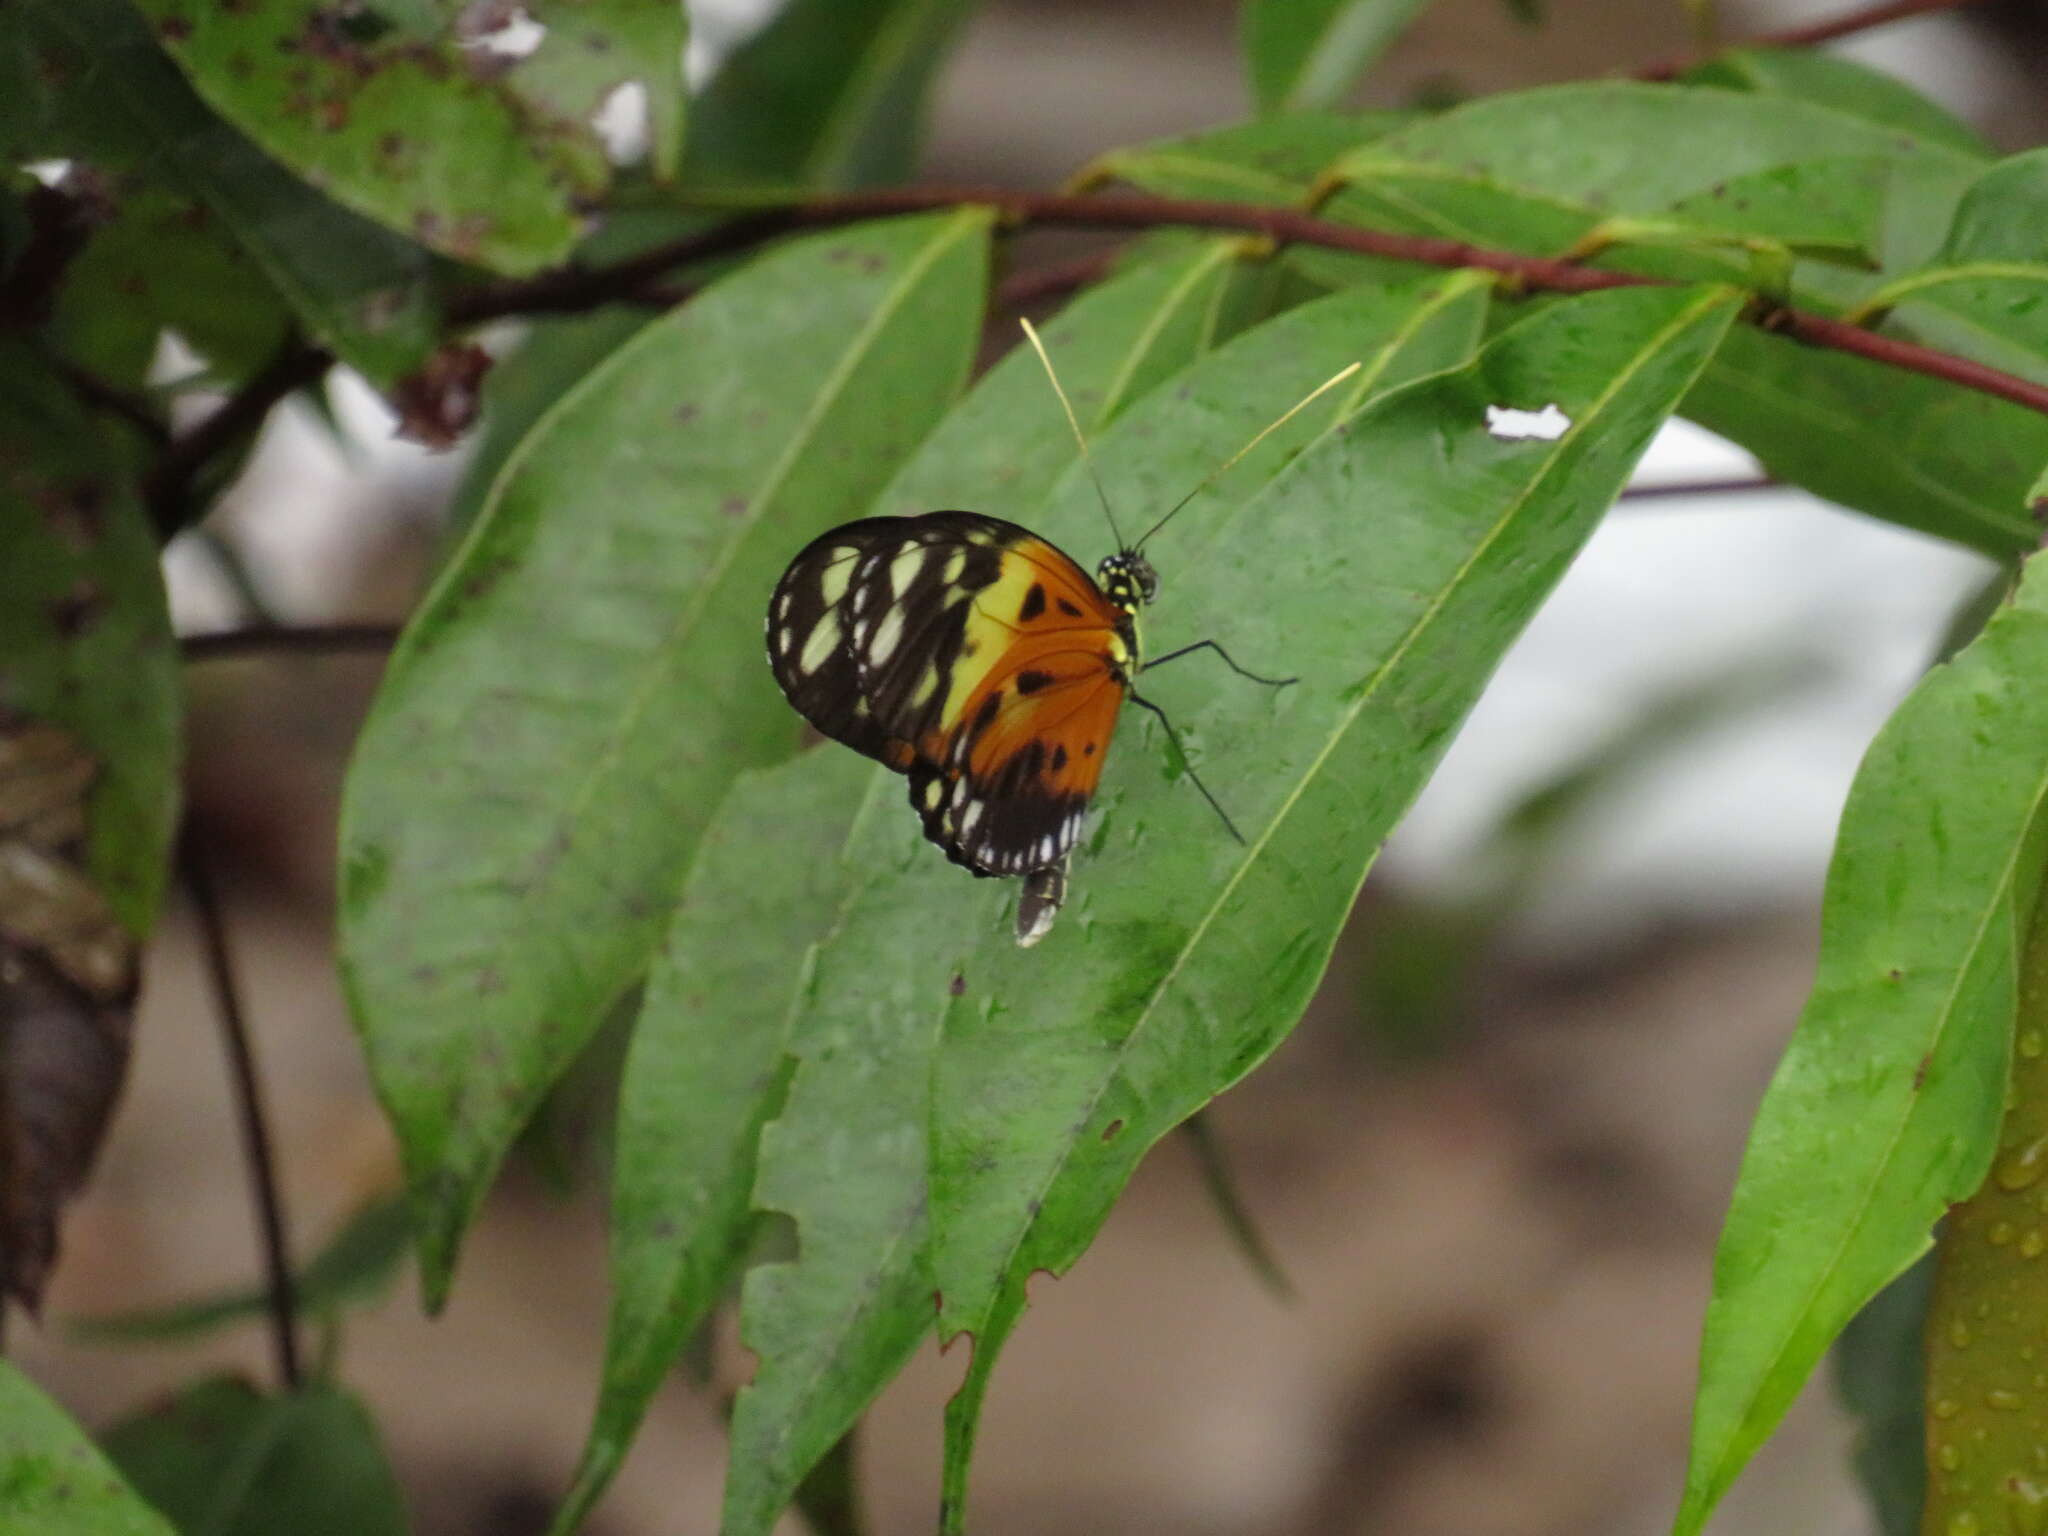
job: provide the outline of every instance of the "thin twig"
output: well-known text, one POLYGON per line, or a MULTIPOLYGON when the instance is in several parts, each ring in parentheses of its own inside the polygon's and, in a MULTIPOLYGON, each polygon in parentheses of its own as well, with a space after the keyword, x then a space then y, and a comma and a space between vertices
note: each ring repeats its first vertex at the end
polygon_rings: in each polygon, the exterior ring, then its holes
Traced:
MULTIPOLYGON (((1173 226, 1235 230, 1264 236, 1277 243, 1311 245, 1448 268, 1476 268, 1499 273, 1525 291, 1580 293, 1639 286, 1669 286, 1670 280, 1482 247, 1441 238, 1394 233, 1324 220, 1301 209, 1136 195, 1087 195, 967 186, 929 186, 868 191, 818 198, 751 215, 738 223, 756 240, 786 231, 962 205, 988 206, 1012 226, 1030 223, 1134 230, 1173 226)), ((2048 387, 1962 358, 1787 306, 1755 304, 1745 318, 1767 329, 1985 393, 2048 416, 2048 387)), ((530 283, 502 285, 493 291, 491 315, 521 313, 524 292, 537 293, 549 306, 590 308, 627 298, 653 279, 654 252, 617 265, 549 274, 530 283)), ((706 249, 702 236, 667 247, 695 259, 706 249)))
POLYGON ((199 842, 189 823, 182 841, 180 863, 200 926, 203 952, 226 1047, 236 1112, 258 1218, 277 1369, 284 1387, 296 1391, 302 1380, 296 1337, 296 1304, 272 1151, 253 1052, 234 975, 222 908, 199 842))
POLYGON ((1622 491, 1619 500, 1671 499, 1753 493, 1784 488, 1781 481, 1768 477, 1749 476, 1710 480, 1631 485, 1622 491))
POLYGON ((260 655, 283 654, 321 656, 382 654, 391 648, 400 632, 398 625, 365 623, 303 626, 260 625, 187 636, 179 642, 184 661, 193 662, 260 655))
POLYGON ((1192 1114, 1180 1127, 1194 1151, 1204 1188, 1226 1229, 1258 1281, 1278 1300, 1290 1303, 1297 1299, 1293 1286, 1257 1226, 1231 1172, 1220 1138, 1217 1134, 1207 1109, 1192 1114))
MULTIPOLYGON (((1731 48, 1813 46, 1903 20, 1962 8, 1976 0, 1890 0, 1828 20, 1743 38, 1725 46, 1731 48)), ((1673 79, 1724 50, 1718 49, 1705 53, 1694 53, 1660 61, 1633 71, 1634 78, 1649 81, 1664 81, 1673 79)))
POLYGON ((260 426, 273 407, 293 391, 317 381, 334 361, 332 355, 316 347, 294 343, 196 427, 176 438, 143 482, 145 502, 159 536, 166 539, 189 521, 192 482, 212 459, 260 426))

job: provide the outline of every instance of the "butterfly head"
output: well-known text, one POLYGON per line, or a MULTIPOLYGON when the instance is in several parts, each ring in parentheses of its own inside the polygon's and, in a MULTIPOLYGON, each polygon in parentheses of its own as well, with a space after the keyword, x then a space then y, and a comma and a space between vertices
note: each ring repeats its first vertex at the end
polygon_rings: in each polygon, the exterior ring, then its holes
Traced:
POLYGON ((1126 549, 1103 559, 1096 573, 1097 584, 1110 603, 1127 614, 1135 615, 1139 608, 1156 600, 1158 585, 1157 574, 1147 559, 1135 549, 1126 549))

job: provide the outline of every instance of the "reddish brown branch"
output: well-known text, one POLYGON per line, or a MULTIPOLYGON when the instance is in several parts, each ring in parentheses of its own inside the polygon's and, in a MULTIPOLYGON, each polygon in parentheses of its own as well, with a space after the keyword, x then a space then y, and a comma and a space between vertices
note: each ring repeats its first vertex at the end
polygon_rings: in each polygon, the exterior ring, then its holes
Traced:
MULTIPOLYGON (((1828 20, 1736 40, 1725 46, 1732 48, 1813 46, 1906 19, 1958 9, 1975 0, 1890 0, 1828 20)), ((1719 48, 1710 52, 1683 55, 1634 70, 1634 78, 1649 81, 1667 81, 1675 78, 1725 50, 1719 48)))
MULTIPOLYGON (((880 190, 819 198, 745 219, 749 233, 760 239, 789 230, 964 205, 990 206, 1008 223, 1123 229, 1176 226, 1239 231, 1283 243, 1305 244, 1440 267, 1482 269, 1498 273, 1523 290, 1568 293, 1666 284, 1668 280, 1493 249, 1440 238, 1388 232, 1337 223, 1301 210, 1252 204, 1173 199, 1132 194, 1086 195, 971 187, 932 186, 880 190)), ((1954 356, 1805 311, 1779 306, 1756 307, 1749 317, 1754 322, 1818 346, 1839 350, 1994 396, 2048 416, 2048 387, 1954 356)), ((618 266, 550 274, 537 281, 551 304, 588 308, 621 299, 652 280, 649 255, 618 266)), ((524 284, 495 289, 498 313, 517 313, 524 284)), ((701 237, 669 249, 702 252, 701 237)))

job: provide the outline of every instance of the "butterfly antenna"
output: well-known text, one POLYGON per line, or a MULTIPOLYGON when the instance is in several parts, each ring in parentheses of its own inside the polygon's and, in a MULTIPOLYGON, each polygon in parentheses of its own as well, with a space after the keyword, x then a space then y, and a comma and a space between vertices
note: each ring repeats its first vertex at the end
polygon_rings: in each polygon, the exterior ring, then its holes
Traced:
POLYGON ((1037 354, 1046 372, 1052 388, 1065 413, 1119 550, 1129 547, 1123 541, 1087 442, 1072 406, 1059 381, 1037 331, 1028 319, 1020 317, 1020 324, 1029 342, 1037 354))
POLYGON ((1312 391, 1286 412, 1258 433, 1237 452, 1211 472, 1205 479, 1177 503, 1146 532, 1137 543, 1138 550, 1181 510, 1211 486, 1269 436, 1322 395, 1360 370, 1361 362, 1353 362, 1312 391))

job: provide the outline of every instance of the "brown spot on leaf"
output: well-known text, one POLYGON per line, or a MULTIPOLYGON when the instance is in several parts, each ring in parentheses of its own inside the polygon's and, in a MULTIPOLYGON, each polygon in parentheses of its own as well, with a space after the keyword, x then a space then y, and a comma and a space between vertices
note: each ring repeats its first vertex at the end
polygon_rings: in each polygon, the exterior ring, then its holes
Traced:
POLYGON ((331 132, 339 131, 347 126, 350 116, 349 101, 342 97, 331 97, 321 103, 316 113, 316 119, 322 129, 331 132))
POLYGON ((104 594, 96 583, 81 577, 65 593, 47 603, 47 613, 54 627, 67 639, 76 638, 89 630, 96 624, 104 609, 104 594))
POLYGON ((400 419, 397 435, 435 450, 452 446, 475 421, 479 408, 481 383, 492 363, 488 354, 474 343, 460 342, 441 346, 419 369, 399 381, 392 398, 400 419))
POLYGON ((1120 1134, 1124 1126, 1123 1118, 1112 1119, 1104 1129, 1100 1139, 1105 1143, 1112 1141, 1120 1134))
POLYGON ((949 995, 956 997, 963 996, 966 991, 966 981, 963 974, 956 973, 952 978, 949 985, 949 995))
POLYGON ((739 496, 728 496, 721 501, 720 510, 725 517, 736 519, 744 517, 748 509, 747 499, 739 496))
POLYGON ((190 38, 192 31, 191 22, 180 16, 172 15, 164 18, 159 24, 159 33, 165 42, 174 46, 181 44, 190 38))

